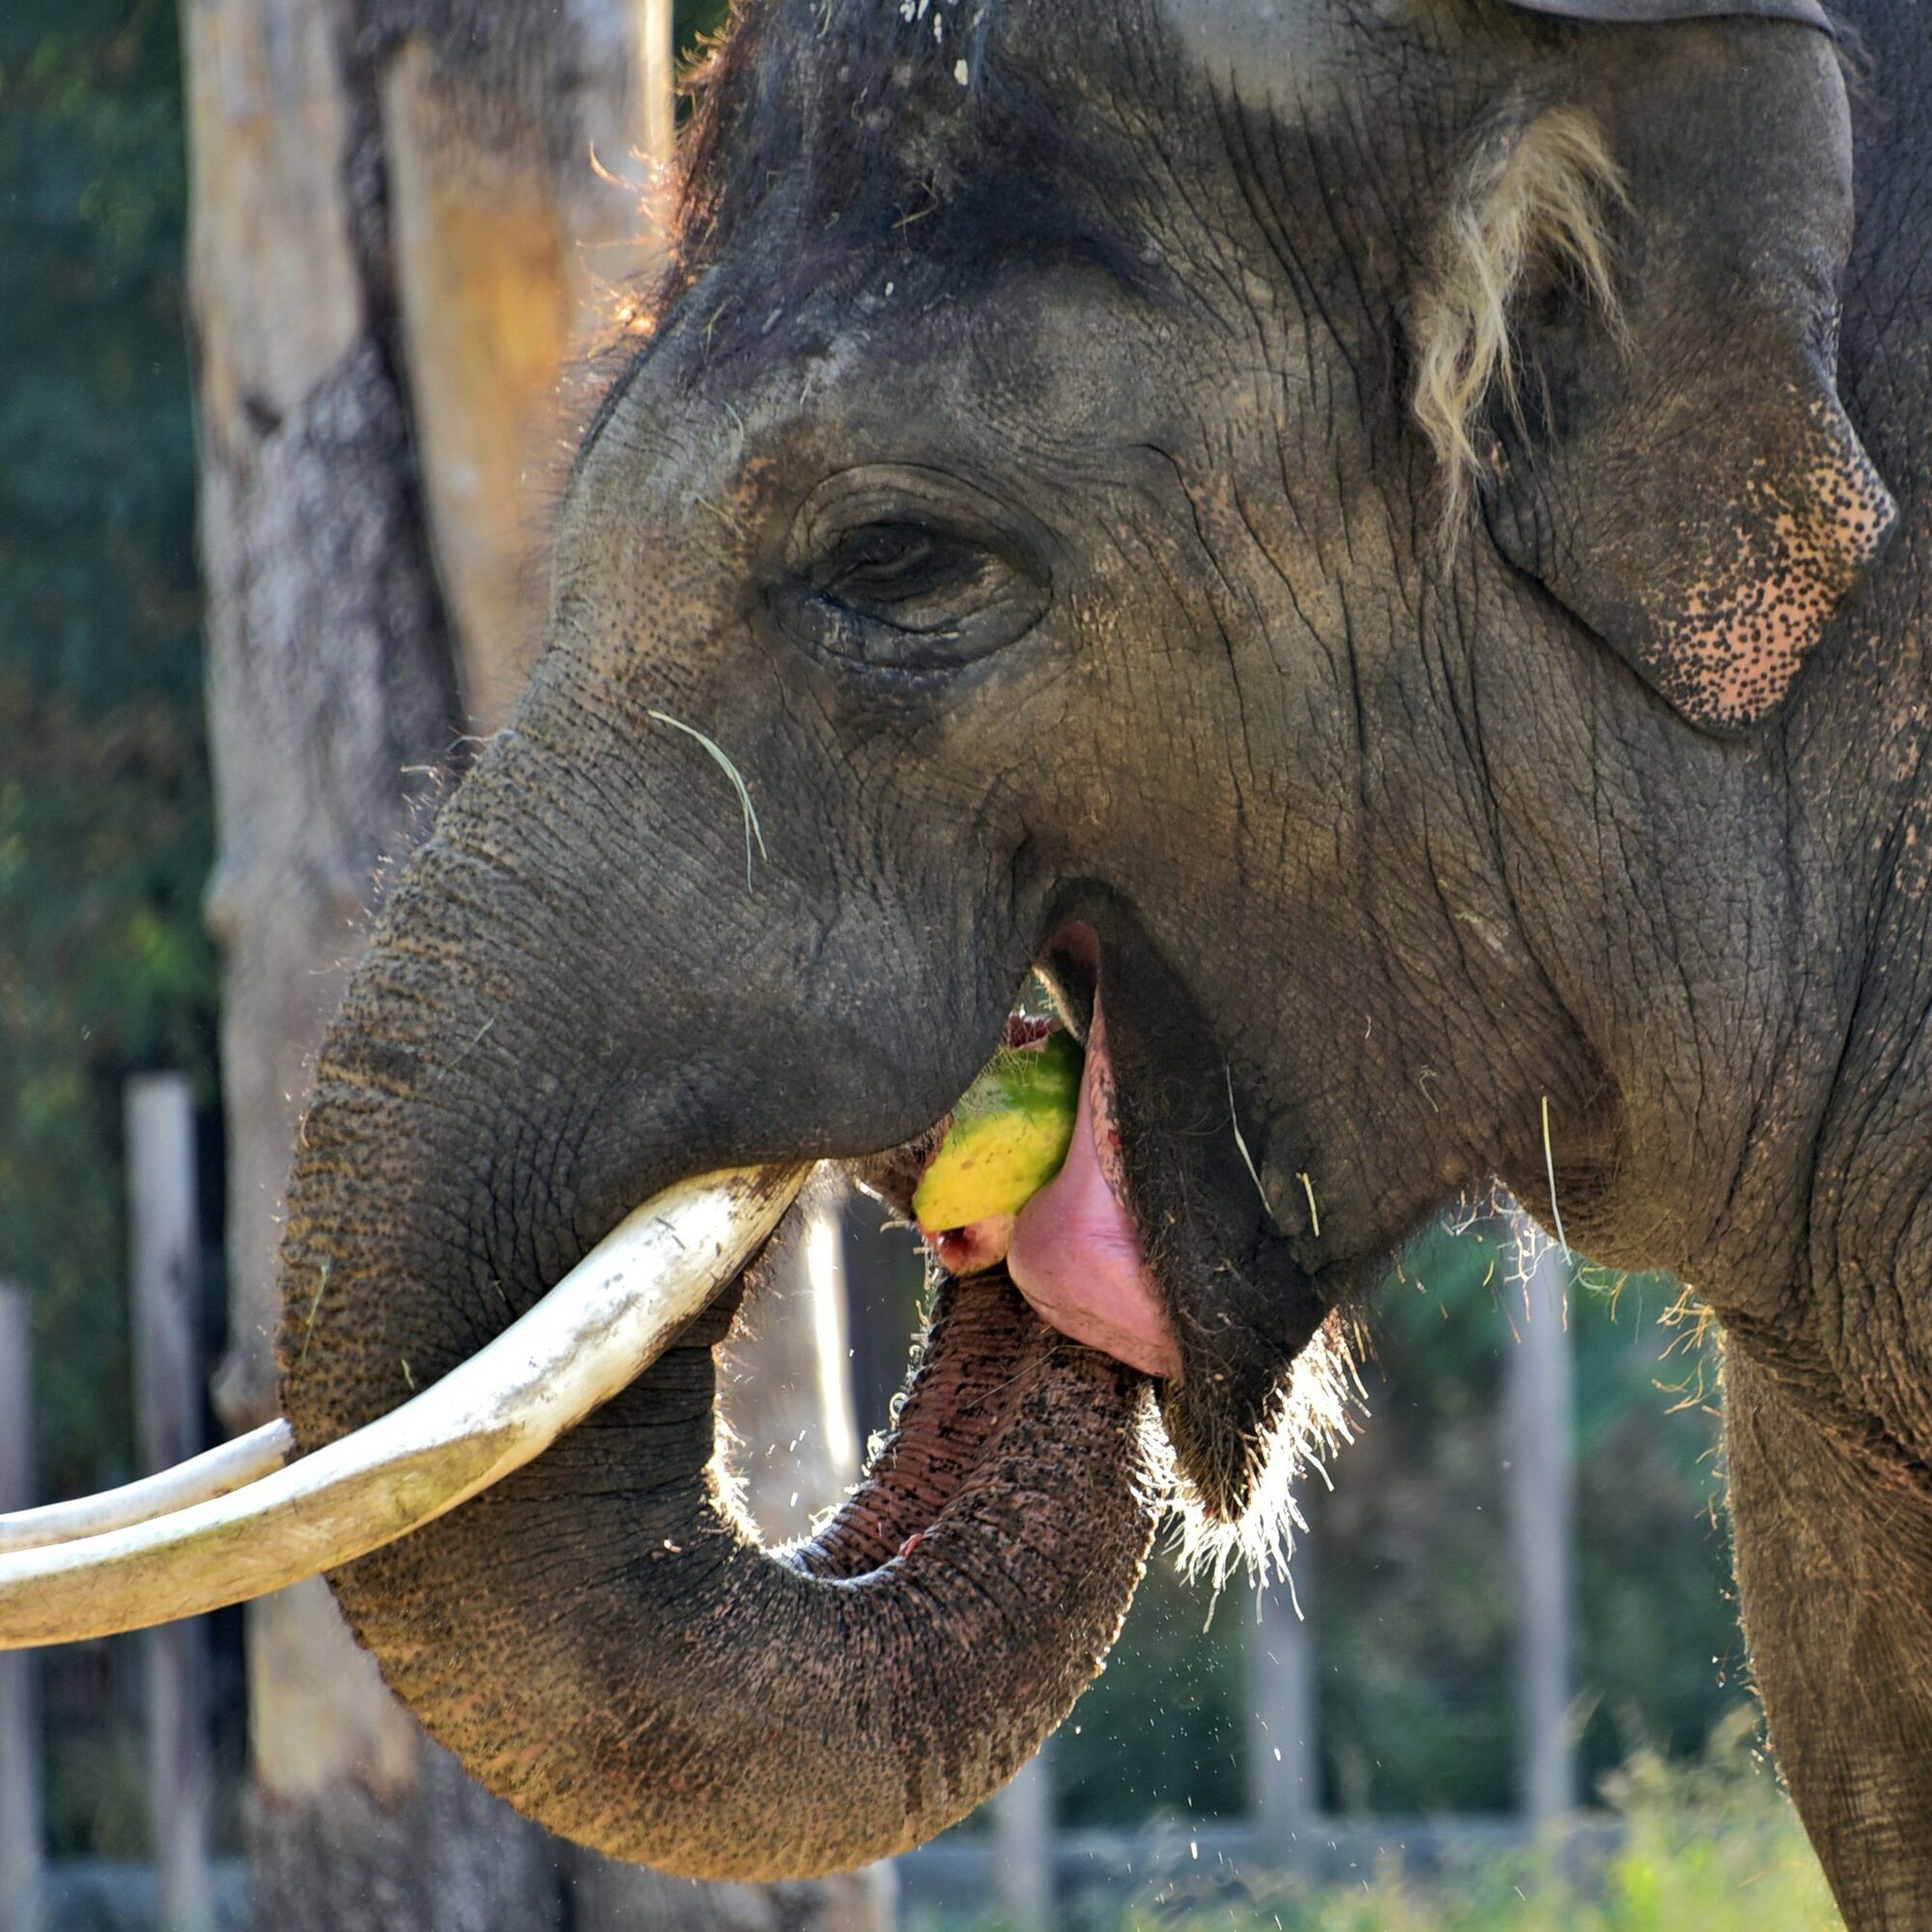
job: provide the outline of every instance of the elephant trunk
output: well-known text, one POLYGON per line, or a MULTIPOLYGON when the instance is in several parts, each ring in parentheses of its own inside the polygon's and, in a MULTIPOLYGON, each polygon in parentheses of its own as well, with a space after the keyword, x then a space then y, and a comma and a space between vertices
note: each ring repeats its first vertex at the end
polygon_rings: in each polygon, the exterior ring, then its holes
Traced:
MULTIPOLYGON (((607 1852, 692 1877, 775 1880, 852 1867, 920 1843, 971 1809, 1020 1768, 1098 1669, 1138 1581, 1151 1532, 1138 1479, 1144 1379, 1041 1326, 1002 1274, 943 1284, 905 1398, 860 1488, 810 1544, 768 1551, 738 1506, 718 1439, 716 1359, 746 1288, 730 1281, 644 1375, 537 1459, 441 1519, 332 1575, 349 1619, 404 1699, 483 1782, 548 1826, 607 1852)), ((325 1047, 290 1194, 280 1350, 287 1412, 304 1451, 359 1429, 460 1363, 523 1312, 641 1197, 720 1163, 809 1157, 743 1082, 734 1104, 706 1107, 690 1096, 724 1092, 715 1019, 668 993, 620 1013, 570 963, 609 945, 571 926, 570 906, 609 903, 490 860, 476 831, 516 791, 517 750, 498 742, 410 873, 325 1047)))

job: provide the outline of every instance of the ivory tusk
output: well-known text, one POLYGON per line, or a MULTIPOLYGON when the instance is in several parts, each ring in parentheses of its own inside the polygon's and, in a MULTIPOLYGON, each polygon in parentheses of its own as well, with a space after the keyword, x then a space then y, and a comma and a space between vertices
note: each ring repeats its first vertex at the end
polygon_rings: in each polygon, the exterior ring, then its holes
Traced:
POLYGON ((295 1451, 295 1437, 289 1422, 278 1419, 147 1478, 83 1498, 0 1516, 0 1554, 28 1550, 125 1528, 237 1490, 285 1465, 295 1451))
MULTIPOLYGON (((381 1419, 242 1489, 99 1534, 0 1556, 0 1650, 108 1635, 201 1613, 270 1592, 401 1538, 520 1467, 641 1373, 767 1239, 808 1177, 804 1166, 728 1170, 669 1188, 635 1211, 535 1307, 440 1381, 381 1419)), ((119 1492, 68 1508, 105 1504, 119 1492)))

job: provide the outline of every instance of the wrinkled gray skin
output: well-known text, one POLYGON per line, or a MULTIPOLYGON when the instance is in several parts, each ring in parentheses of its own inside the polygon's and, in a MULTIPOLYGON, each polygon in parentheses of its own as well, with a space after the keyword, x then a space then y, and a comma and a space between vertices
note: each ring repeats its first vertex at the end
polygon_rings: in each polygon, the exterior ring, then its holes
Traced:
MULTIPOLYGON (((1027 972, 1075 920, 1096 932, 1131 1188, 1186 1366, 1161 1408, 1200 1509, 1235 1517, 1250 1492, 1261 1413, 1295 1350, 1446 1199, 1492 1175, 1543 1204, 1546 1099, 1568 1238, 1608 1266, 1679 1270, 1721 1315, 1743 1611, 1781 1765, 1856 1932, 1932 1924, 1932 1269, 1926 707, 1928 52, 1920 16, 1897 3, 1858 12, 1871 76, 1848 92, 1828 37, 1802 22, 1560 23, 1474 0, 961 0, 907 24, 892 0, 774 0, 751 8, 700 152, 683 280, 586 440, 561 517, 550 644, 516 724, 485 753, 403 885, 326 1054, 291 1204, 289 1403, 309 1442, 378 1413, 502 1324, 654 1186, 726 1162, 873 1152, 940 1117, 985 1056, 1027 972), (1535 420, 1495 418, 1485 502, 1444 540, 1440 470, 1407 408, 1413 317, 1451 187, 1474 147, 1527 111, 1571 100, 1596 113, 1631 190, 1613 224, 1629 345, 1558 287, 1523 310, 1535 420), (1868 527, 1825 568, 1824 636, 1800 675, 1712 681, 1684 615, 1790 593, 1791 533, 1824 498, 1868 527), (708 732, 745 775, 768 848, 748 890, 738 804, 701 749, 652 710, 708 732), (1889 548, 1863 569, 1889 515, 1847 421, 1899 505, 1889 548), (1228 1069, 1266 1208, 1228 1130, 1228 1069)), ((713 1514, 690 1532, 718 1561, 624 1530, 671 1492, 659 1436, 685 1435, 679 1510, 699 1511, 716 1322, 579 1443, 337 1583, 393 1680, 495 1785, 581 1835, 680 1868, 794 1869, 891 1848, 840 1820, 878 1767, 923 1831, 1009 1773, 1094 1661, 1010 1667, 1020 1627, 1054 1633, 1060 1603, 1025 1536, 985 1573, 1022 1607, 944 1655, 886 1640, 849 1598, 809 1642, 732 1581, 771 1569, 713 1514), (769 1730, 702 1731, 731 1673, 692 1677, 700 1633, 806 1689, 769 1730), (989 1710, 1041 1706, 968 1775, 989 1710), (795 1783, 753 1787, 739 1762, 788 1755, 795 1783), (930 1696, 939 1735, 906 1741, 913 1696, 930 1696), (831 1819, 786 1837, 797 1790, 831 1819)), ((1086 1450, 1017 1484, 1072 1552, 1101 1545, 1131 1588, 1120 1483, 1086 1450)), ((1049 1397, 1033 1455, 1065 1453, 1049 1397)), ((1104 1647, 1114 1608, 1066 1644, 1104 1647)))

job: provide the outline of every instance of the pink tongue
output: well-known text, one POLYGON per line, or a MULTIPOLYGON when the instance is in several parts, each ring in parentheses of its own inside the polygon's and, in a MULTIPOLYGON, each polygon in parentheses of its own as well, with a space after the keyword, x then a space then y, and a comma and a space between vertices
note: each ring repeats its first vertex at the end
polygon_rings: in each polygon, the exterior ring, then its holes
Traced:
POLYGON ((1128 1209, 1112 1067, 1106 1048, 1104 1020, 1096 994, 1072 1142, 1063 1170, 1024 1207, 1006 1248, 1010 1278, 1043 1321, 1065 1334, 1149 1375, 1179 1380, 1180 1356, 1128 1209))

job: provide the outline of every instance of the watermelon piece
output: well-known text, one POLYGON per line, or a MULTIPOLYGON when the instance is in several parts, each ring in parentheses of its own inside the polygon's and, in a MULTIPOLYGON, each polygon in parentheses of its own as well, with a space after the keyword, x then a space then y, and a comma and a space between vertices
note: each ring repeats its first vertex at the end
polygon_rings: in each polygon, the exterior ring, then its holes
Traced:
POLYGON ((992 1216, 1014 1214, 1061 1170, 1070 1145, 1077 1112, 1084 1059, 1083 1049, 1067 1031, 1056 1029, 1035 1043, 1001 1048, 955 1106, 941 1144, 914 1191, 911 1204, 919 1226, 928 1236, 970 1226, 992 1216))

